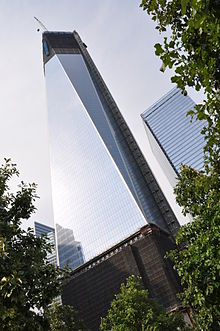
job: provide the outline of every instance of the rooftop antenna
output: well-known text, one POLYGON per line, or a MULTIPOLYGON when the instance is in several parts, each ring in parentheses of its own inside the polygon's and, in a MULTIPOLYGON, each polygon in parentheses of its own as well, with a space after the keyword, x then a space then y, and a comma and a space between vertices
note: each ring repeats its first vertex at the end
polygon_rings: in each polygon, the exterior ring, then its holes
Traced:
MULTIPOLYGON (((36 17, 33 18, 38 22, 38 23, 43 30, 44 31, 48 31, 48 30, 42 22, 36 17)), ((40 30, 38 27, 37 31, 39 32, 40 30)))

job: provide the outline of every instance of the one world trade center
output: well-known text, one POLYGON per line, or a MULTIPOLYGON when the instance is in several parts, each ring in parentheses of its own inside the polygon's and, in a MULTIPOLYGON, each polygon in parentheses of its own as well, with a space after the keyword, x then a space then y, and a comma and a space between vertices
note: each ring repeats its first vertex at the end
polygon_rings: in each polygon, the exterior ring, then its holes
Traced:
MULTIPOLYGON (((54 215, 55 223, 65 229, 71 230, 77 243, 80 243, 85 262, 114 245, 148 223, 154 223, 174 236, 179 226, 177 219, 162 192, 135 140, 131 132, 87 50, 87 46, 82 41, 77 32, 55 32, 45 31, 43 35, 43 55, 47 94, 52 188, 54 215)), ((61 231, 64 237, 58 238, 58 245, 62 246, 62 242, 68 246, 68 242, 65 238, 65 231, 61 231)))

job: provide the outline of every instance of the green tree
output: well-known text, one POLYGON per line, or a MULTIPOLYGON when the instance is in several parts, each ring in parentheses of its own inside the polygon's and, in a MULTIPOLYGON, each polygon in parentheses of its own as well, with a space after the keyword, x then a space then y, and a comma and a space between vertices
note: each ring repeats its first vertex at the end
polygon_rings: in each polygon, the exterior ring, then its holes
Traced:
POLYGON ((107 317, 101 319, 100 330, 105 331, 160 331, 181 330, 183 331, 190 330, 185 324, 182 317, 179 313, 172 313, 166 314, 165 309, 158 305, 153 299, 149 298, 148 292, 141 287, 141 279, 134 276, 129 276, 126 283, 121 285, 120 293, 116 295, 115 299, 111 302, 111 307, 108 313, 107 317))
POLYGON ((21 229, 21 223, 23 219, 28 219, 35 209, 34 204, 36 197, 36 184, 28 184, 21 182, 19 189, 16 193, 11 193, 9 187, 9 182, 12 177, 20 175, 15 165, 10 162, 10 160, 6 160, 0 169, 0 329, 9 331, 26 330, 49 330, 49 321, 44 312, 47 307, 60 292, 62 271, 53 265, 47 262, 47 253, 51 251, 51 247, 45 238, 36 238, 30 228, 26 231, 21 229))
POLYGON ((175 73, 171 80, 176 83, 182 89, 184 94, 186 94, 186 87, 193 87, 198 91, 203 87, 206 97, 206 101, 196 106, 195 110, 191 111, 191 115, 195 115, 200 120, 205 119, 209 125, 203 131, 205 134, 207 142, 205 149, 205 153, 208 160, 206 164, 207 171, 214 167, 219 169, 220 124, 219 114, 220 104, 219 86, 220 82, 220 0, 142 0, 141 7, 148 12, 156 23, 156 28, 161 33, 165 34, 162 45, 158 43, 155 46, 157 56, 159 56, 163 63, 163 69, 167 67, 175 69, 175 73))
POLYGON ((162 44, 155 44, 156 55, 160 57, 163 63, 163 69, 167 67, 176 69, 172 80, 186 93, 186 87, 192 87, 198 90, 203 89, 206 97, 202 104, 196 105, 195 110, 190 110, 189 115, 196 116, 196 120, 206 120, 207 126, 202 129, 207 143, 204 150, 204 172, 199 172, 187 166, 183 166, 175 190, 177 201, 183 208, 183 214, 190 213, 195 221, 181 228, 176 239, 180 249, 174 251, 170 255, 174 262, 175 268, 180 276, 185 289, 182 295, 183 303, 191 307, 196 329, 201 330, 220 330, 219 300, 220 294, 219 280, 220 276, 219 248, 220 218, 220 157, 219 153, 220 141, 220 97, 219 93, 220 71, 220 0, 142 0, 141 7, 148 12, 156 23, 156 29, 165 34, 162 44))
POLYGON ((195 218, 193 222, 181 228, 177 236, 176 241, 181 248, 170 253, 170 256, 174 262, 175 267, 185 288, 183 294, 181 295, 184 305, 192 307, 193 318, 195 322, 196 329, 201 330, 220 330, 220 312, 219 308, 220 288, 220 252, 219 248, 220 234, 220 205, 219 180, 218 175, 214 172, 208 176, 197 171, 189 167, 184 167, 178 184, 175 189, 178 203, 184 207, 184 213, 189 213, 195 218))
POLYGON ((47 315, 49 319, 50 326, 50 330, 53 331, 82 331, 86 330, 84 326, 77 313, 72 306, 66 305, 58 305, 58 304, 54 302, 47 311, 47 315))

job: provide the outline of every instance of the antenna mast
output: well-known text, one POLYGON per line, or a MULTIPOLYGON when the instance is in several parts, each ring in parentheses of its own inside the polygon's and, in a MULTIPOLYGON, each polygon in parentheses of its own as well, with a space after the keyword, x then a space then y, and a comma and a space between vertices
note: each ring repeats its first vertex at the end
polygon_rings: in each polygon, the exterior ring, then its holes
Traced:
POLYGON ((48 31, 48 30, 45 26, 38 18, 34 17, 34 18, 38 23, 40 26, 44 31, 48 31))

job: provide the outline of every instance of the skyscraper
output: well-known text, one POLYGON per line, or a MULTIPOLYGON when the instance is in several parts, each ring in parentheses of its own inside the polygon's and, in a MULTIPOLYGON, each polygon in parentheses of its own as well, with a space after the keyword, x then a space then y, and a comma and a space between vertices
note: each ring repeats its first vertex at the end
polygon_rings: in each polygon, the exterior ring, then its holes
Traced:
POLYGON ((164 196, 138 146, 133 136, 88 52, 85 45, 76 32, 53 32, 45 31, 43 35, 43 56, 47 90, 51 166, 52 188, 55 222, 63 227, 72 230, 75 240, 80 242, 86 261, 120 241, 147 223, 154 223, 173 234, 177 231, 179 224, 164 196))
POLYGON ((190 116, 186 116, 188 111, 194 108, 195 104, 189 96, 184 96, 179 88, 174 88, 165 95, 153 105, 146 110, 141 116, 145 123, 148 136, 150 140, 153 152, 159 160, 160 164, 162 161, 162 155, 158 151, 156 146, 154 140, 159 144, 161 151, 165 154, 176 173, 179 174, 180 166, 181 164, 185 164, 202 171, 203 165, 203 148, 205 144, 204 137, 201 133, 202 128, 206 125, 205 121, 198 121, 194 119, 190 122, 190 116))
POLYGON ((54 228, 48 226, 41 223, 35 221, 34 224, 34 231, 36 236, 39 237, 42 235, 46 235, 48 239, 48 244, 49 242, 52 246, 52 250, 51 253, 48 253, 47 258, 48 262, 52 263, 56 265, 57 265, 57 260, 56 245, 55 236, 55 232, 54 228))
POLYGON ((73 234, 73 230, 64 228, 62 227, 58 224, 56 224, 57 245, 58 247, 59 265, 62 269, 63 268, 68 265, 71 268, 75 268, 82 264, 83 264, 84 260, 82 249, 80 242, 75 241, 74 235, 73 234))

